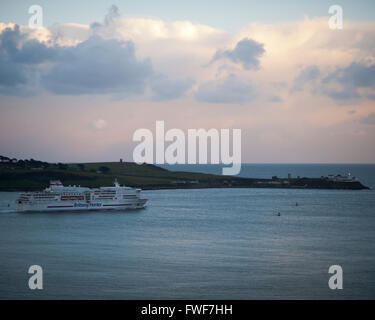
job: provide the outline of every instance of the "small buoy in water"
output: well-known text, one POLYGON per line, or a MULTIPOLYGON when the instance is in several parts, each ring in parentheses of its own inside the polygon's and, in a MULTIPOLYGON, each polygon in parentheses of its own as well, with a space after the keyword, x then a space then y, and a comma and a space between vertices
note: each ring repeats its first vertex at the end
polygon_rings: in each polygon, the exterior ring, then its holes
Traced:
POLYGON ((280 212, 278 212, 277 216, 281 216, 280 212))
POLYGON ((299 205, 297 201, 296 204, 297 207, 299 205))

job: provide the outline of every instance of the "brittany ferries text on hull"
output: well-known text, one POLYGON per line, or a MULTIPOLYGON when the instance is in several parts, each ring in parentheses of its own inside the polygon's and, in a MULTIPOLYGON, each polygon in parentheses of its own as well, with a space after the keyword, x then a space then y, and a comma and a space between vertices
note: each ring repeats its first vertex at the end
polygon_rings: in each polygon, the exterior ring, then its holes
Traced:
POLYGON ((64 186, 59 180, 49 182, 50 186, 43 191, 39 192, 35 192, 21 193, 19 197, 16 201, 17 211, 66 211, 89 210, 102 210, 137 209, 145 207, 147 199, 140 199, 141 189, 136 189, 124 186, 120 186, 116 179, 114 186, 108 187, 103 187, 92 189, 86 187, 64 186))

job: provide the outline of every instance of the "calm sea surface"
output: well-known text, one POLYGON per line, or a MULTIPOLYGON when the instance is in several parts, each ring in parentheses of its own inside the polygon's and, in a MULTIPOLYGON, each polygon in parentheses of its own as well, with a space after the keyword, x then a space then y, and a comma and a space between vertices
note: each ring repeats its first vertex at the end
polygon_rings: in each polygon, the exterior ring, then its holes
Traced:
MULTIPOLYGON (((0 192, 0 298, 43 299, 258 299, 343 299, 375 299, 375 191, 248 189, 208 189, 204 190, 178 190, 144 191, 143 195, 149 199, 149 206, 141 211, 73 213, 17 213, 13 207, 18 193, 0 192), (44 274, 44 290, 30 290, 28 286, 28 267, 35 264, 42 266, 44 274), (344 290, 330 290, 328 286, 328 267, 339 264, 343 269, 344 290)), ((375 189, 375 165, 267 165, 255 164, 242 166, 241 176, 258 177, 285 176, 289 174, 309 177, 350 172, 366 185, 375 189)), ((220 173, 220 166, 176 166, 169 169, 220 173)))

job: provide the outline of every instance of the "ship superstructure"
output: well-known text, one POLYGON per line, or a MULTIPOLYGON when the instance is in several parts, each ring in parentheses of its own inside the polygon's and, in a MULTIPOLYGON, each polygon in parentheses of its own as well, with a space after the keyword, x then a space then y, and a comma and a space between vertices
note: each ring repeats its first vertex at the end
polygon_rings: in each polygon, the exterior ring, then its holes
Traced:
POLYGON ((141 189, 137 189, 120 185, 116 179, 114 186, 102 187, 93 189, 79 186, 65 186, 58 180, 50 181, 50 186, 42 191, 38 192, 31 192, 21 193, 19 197, 16 201, 17 211, 55 211, 96 210, 137 209, 145 207, 147 200, 140 198, 141 189))

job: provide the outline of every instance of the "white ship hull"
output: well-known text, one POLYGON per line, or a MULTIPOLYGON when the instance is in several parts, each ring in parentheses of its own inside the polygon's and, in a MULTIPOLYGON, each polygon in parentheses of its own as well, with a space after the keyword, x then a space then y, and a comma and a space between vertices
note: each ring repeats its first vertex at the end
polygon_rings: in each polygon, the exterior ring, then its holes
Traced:
POLYGON ((35 212, 66 211, 78 211, 111 210, 138 209, 146 208, 147 199, 139 199, 135 202, 128 202, 116 203, 112 201, 108 202, 95 202, 93 203, 77 202, 58 204, 53 202, 49 203, 37 203, 29 204, 21 203, 17 204, 17 210, 20 212, 26 212, 31 211, 35 212))

